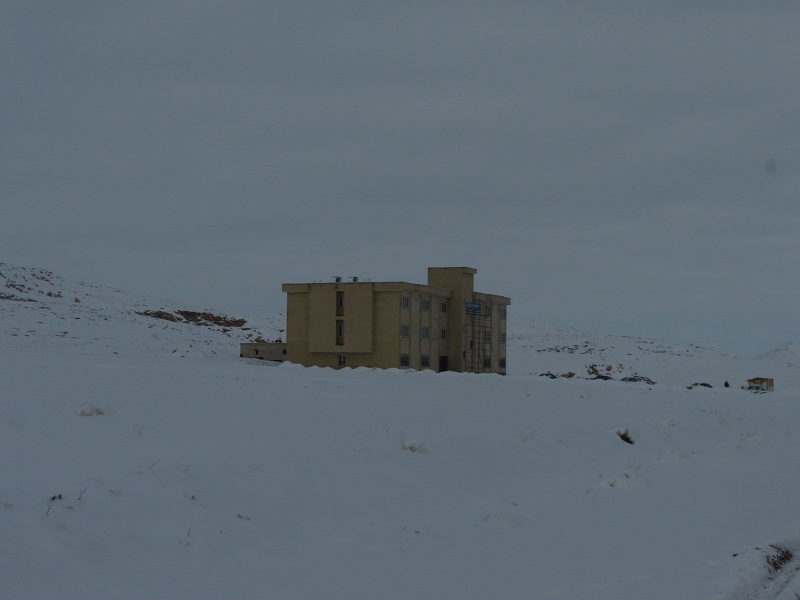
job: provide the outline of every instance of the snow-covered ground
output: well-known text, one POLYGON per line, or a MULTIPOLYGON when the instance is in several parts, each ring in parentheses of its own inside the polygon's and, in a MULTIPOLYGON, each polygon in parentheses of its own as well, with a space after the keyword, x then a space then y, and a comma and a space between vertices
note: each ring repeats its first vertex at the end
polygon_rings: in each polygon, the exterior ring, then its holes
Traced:
POLYGON ((239 359, 239 340, 279 337, 282 317, 263 315, 238 325, 189 322, 181 315, 222 313, 156 301, 107 288, 66 281, 47 271, 0 264, 0 566, 0 598, 154 599, 510 599, 795 599, 800 597, 800 522, 796 514, 800 483, 793 461, 800 455, 799 349, 791 343, 759 358, 732 357, 704 348, 510 321, 508 376, 356 369, 330 370, 239 359), (776 392, 756 395, 739 388, 752 376, 775 377, 776 392), (622 383, 620 377, 637 373, 658 383, 622 383), (589 380, 589 369, 613 376, 614 381, 589 380))

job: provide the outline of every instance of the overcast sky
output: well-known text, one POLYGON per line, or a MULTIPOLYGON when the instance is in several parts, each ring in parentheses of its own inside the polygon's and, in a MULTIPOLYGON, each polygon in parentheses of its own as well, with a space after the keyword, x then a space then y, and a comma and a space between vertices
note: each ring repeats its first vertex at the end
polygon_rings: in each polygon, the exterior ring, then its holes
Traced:
POLYGON ((511 296, 510 318, 697 344, 749 356, 800 338, 798 258, 800 233, 800 2, 664 2, 458 2, 146 1, 125 3, 6 0, 0 9, 0 147, 2 194, 0 261, 51 269, 61 275, 176 300, 176 305, 241 314, 286 312, 280 283, 326 280, 335 275, 425 283, 427 266, 477 267, 476 290, 511 296))

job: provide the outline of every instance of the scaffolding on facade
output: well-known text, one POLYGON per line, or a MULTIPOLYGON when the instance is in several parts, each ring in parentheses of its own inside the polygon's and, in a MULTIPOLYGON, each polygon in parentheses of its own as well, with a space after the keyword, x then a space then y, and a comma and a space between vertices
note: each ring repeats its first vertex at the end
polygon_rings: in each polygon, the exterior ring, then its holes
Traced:
POLYGON ((481 373, 504 372, 500 368, 499 358, 493 344, 494 336, 491 304, 487 305, 470 302, 466 304, 467 317, 465 331, 465 372, 481 373))

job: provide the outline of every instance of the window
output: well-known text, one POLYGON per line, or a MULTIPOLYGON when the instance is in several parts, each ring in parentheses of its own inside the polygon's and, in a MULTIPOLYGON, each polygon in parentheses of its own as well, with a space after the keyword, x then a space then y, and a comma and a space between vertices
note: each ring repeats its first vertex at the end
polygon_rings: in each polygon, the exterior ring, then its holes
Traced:
POLYGON ((429 367, 430 365, 430 359, 429 355, 422 355, 421 358, 421 366, 424 367, 429 367))
POLYGON ((344 343, 343 337, 344 337, 344 320, 336 320, 336 345, 343 345, 344 343))
POLYGON ((336 316, 343 316, 344 300, 344 291, 336 291, 336 316))
POLYGON ((506 341, 506 332, 502 332, 499 334, 500 338, 500 342, 505 343, 506 341))
POLYGON ((499 368, 504 369, 506 368, 506 359, 505 357, 501 357, 499 360, 499 368))
POLYGON ((430 303, 429 299, 423 299, 422 302, 422 311, 426 311, 425 312, 429 311, 429 303, 430 303))
POLYGON ((489 357, 485 357, 484 360, 484 368, 491 368, 491 358, 489 357))
POLYGON ((338 357, 338 366, 342 367, 347 365, 346 364, 346 356, 343 354, 339 354, 338 357))
POLYGON ((441 329, 440 336, 442 340, 447 339, 447 329, 441 329))
POLYGON ((500 319, 501 319, 505 320, 507 317, 507 308, 504 307, 500 309, 500 319))
POLYGON ((409 326, 407 325, 400 325, 400 336, 403 337, 408 337, 409 333, 409 326))
POLYGON ((400 365, 401 367, 405 367, 409 366, 409 358, 408 354, 401 354, 400 357, 400 365))
POLYGON ((409 297, 407 296, 401 296, 400 303, 402 309, 408 309, 409 307, 409 297))
POLYGON ((491 342, 492 335, 491 331, 486 331, 485 334, 484 338, 486 342, 491 342))
POLYGON ((447 304, 446 302, 442 302, 441 305, 440 310, 441 308, 441 313, 447 313, 447 304))
POLYGON ((422 339, 428 339, 429 337, 429 327, 425 326, 423 326, 422 329, 422 339))

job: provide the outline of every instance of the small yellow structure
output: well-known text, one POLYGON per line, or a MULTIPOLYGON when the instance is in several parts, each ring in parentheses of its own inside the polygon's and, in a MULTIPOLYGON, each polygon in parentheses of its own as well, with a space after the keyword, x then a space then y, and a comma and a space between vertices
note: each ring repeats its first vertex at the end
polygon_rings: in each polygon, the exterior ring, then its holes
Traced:
POLYGON ((774 378, 755 377, 747 380, 747 390, 752 391, 766 391, 770 392, 774 391, 774 378))

